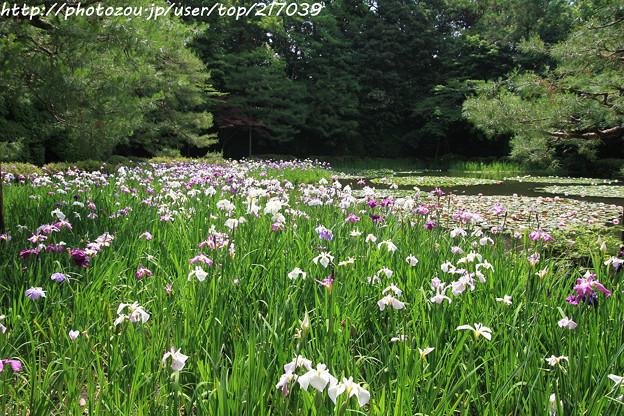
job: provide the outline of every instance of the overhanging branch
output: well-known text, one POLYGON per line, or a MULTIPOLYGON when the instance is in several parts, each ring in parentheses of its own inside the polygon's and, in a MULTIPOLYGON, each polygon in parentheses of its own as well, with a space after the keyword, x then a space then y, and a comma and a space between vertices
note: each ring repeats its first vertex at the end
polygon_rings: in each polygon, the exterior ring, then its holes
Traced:
POLYGON ((557 131, 549 132, 548 134, 560 140, 571 140, 576 139, 593 140, 597 140, 615 138, 620 136, 624 136, 624 125, 620 125, 607 129, 602 130, 584 131, 557 131))

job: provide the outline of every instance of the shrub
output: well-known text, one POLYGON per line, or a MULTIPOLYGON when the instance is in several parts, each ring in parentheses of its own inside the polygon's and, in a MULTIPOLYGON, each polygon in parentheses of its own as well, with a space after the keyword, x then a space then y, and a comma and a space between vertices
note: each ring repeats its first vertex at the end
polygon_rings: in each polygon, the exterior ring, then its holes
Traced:
POLYGON ((155 157, 176 158, 180 158, 181 154, 179 149, 169 148, 163 148, 163 149, 157 152, 156 153, 155 157))
POLYGON ((90 160, 83 160, 85 161, 81 161, 75 162, 74 166, 75 166, 82 170, 87 171, 96 171, 101 170, 103 163, 102 161, 90 160))
POLYGON ((2 164, 3 171, 11 174, 16 177, 20 175, 26 176, 34 174, 40 175, 43 174, 42 169, 34 165, 26 163, 16 162, 7 162, 2 164))

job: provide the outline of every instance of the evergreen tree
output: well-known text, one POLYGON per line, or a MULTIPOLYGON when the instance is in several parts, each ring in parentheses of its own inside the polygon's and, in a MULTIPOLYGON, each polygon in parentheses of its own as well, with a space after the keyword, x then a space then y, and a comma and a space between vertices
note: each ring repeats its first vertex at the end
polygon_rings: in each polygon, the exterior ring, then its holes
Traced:
MULTIPOLYGON (((273 48, 275 33, 280 31, 278 23, 282 19, 275 16, 258 16, 253 12, 241 19, 206 16, 200 20, 207 24, 202 34, 195 39, 193 47, 208 66, 215 88, 223 94, 214 104, 215 123, 219 129, 219 138, 227 156, 234 157, 247 156, 259 147, 265 151, 280 151, 285 143, 292 142, 300 131, 306 117, 306 107, 304 103, 304 88, 288 75, 285 58, 273 48)), ((254 1, 231 3, 238 7, 252 7, 254 1)), ((228 8, 230 3, 222 3, 228 8)))
MULTIPOLYGON (((190 140, 206 144, 204 131, 212 124, 204 106, 207 76, 201 63, 183 46, 193 33, 174 18, 162 17, 155 21, 141 18, 92 16, 73 16, 67 19, 53 15, 31 19, 18 17, 3 18, 0 32, 0 124, 8 127, 9 138, 23 137, 31 154, 23 155, 31 160, 98 158, 109 156, 116 145, 131 139, 138 143, 154 143, 155 138, 176 136, 177 140, 190 140)), ((131 0, 123 6, 144 6, 140 1, 131 0)), ((118 5, 113 2, 104 1, 101 6, 118 5)), ((24 1, 26 5, 41 4, 31 1, 24 1)))
POLYGON ((224 99, 220 116, 217 121, 223 127, 233 127, 237 129, 233 134, 246 133, 251 141, 255 136, 257 145, 275 148, 279 145, 293 140, 305 120, 305 108, 302 104, 301 87, 287 77, 283 60, 266 44, 249 51, 227 55, 221 68, 223 76, 222 89, 228 94, 224 99))
POLYGON ((525 45, 527 51, 546 52, 557 64, 556 68, 542 74, 531 72, 513 72, 505 80, 482 82, 477 91, 477 95, 467 100, 464 107, 465 114, 489 135, 505 132, 512 135, 512 155, 519 159, 546 163, 572 149, 589 158, 595 158, 598 146, 605 142, 621 145, 624 134, 624 31, 624 8, 620 4, 599 8, 578 27, 565 42, 549 47, 536 37, 525 45))
POLYGON ((400 0, 383 0, 372 5, 370 12, 363 17, 361 24, 361 34, 356 39, 359 79, 362 90, 360 94, 360 132, 366 143, 369 154, 382 154, 393 157, 417 152, 417 146, 413 146, 414 131, 420 127, 414 118, 411 110, 413 105, 424 97, 434 85, 433 77, 437 68, 436 56, 439 48, 439 37, 430 18, 426 4, 400 0))
POLYGON ((285 60, 289 77, 304 88, 303 104, 306 109, 306 119, 293 149, 296 153, 327 154, 360 154, 364 152, 358 132, 359 108, 358 94, 361 89, 356 72, 352 37, 354 33, 352 20, 362 13, 361 4, 357 3, 348 4, 344 1, 340 0, 328 4, 319 15, 302 17, 283 17, 271 41, 276 50, 285 60))

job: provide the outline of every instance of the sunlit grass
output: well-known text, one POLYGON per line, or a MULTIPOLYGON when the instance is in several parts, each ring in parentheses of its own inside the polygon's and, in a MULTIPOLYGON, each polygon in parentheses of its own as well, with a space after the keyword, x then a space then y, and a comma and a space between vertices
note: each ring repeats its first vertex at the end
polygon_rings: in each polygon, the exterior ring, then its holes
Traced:
POLYGON ((545 169, 526 163, 510 162, 512 161, 504 162, 495 161, 493 162, 456 161, 451 163, 447 170, 454 171, 474 172, 481 173, 546 173, 545 169))

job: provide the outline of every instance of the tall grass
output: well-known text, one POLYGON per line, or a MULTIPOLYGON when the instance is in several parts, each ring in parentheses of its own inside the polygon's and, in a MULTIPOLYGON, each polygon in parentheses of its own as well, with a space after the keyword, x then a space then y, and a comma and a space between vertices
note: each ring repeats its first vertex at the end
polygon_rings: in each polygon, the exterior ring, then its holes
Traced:
POLYGON ((403 171, 424 170, 431 169, 457 172, 478 173, 488 173, 493 174, 497 173, 506 174, 512 173, 517 174, 541 174, 554 173, 541 167, 526 163, 521 163, 509 161, 458 161, 450 159, 393 159, 371 158, 322 158, 331 164, 336 170, 349 172, 353 170, 380 170, 389 169, 395 171, 403 171))
POLYGON ((288 176, 302 177, 290 164, 241 163, 144 165, 109 177, 81 174, 57 176, 39 186, 6 186, 10 241, 0 241, 0 312, 7 330, 0 338, 0 358, 21 360, 23 370, 13 373, 7 364, 0 376, 0 413, 5 414, 114 414, 185 415, 348 414, 547 414, 551 394, 563 402, 564 414, 617 414, 621 407, 608 374, 622 374, 624 333, 619 275, 603 264, 607 254, 595 253, 593 272, 614 294, 607 298, 599 292, 597 305, 570 306, 565 300, 583 270, 560 269, 544 256, 535 267, 526 260, 529 254, 544 252, 544 243, 513 239, 511 252, 499 238, 481 245, 483 236, 469 236, 476 226, 457 222, 469 235, 453 239, 444 227, 424 228, 428 221, 441 221, 433 203, 429 215, 366 203, 330 185, 293 185, 288 176), (339 380, 350 376, 371 394, 371 400, 361 409, 355 399, 339 395, 336 406, 325 392, 303 391, 294 380, 287 396, 275 387, 289 362, 298 355, 322 364, 339 380), (448 283, 460 277, 440 270, 446 260, 475 274, 477 262, 458 263, 464 255, 450 252, 454 245, 479 254, 493 266, 493 271, 482 268, 484 283, 475 277, 475 288, 440 304, 432 303, 431 279, 436 276, 448 283), (27 240, 40 225, 53 222, 52 211, 59 208, 73 225, 50 234, 44 244, 65 242, 64 250, 20 258, 20 251, 37 246, 27 240), (115 239, 90 259, 88 267, 76 266, 65 249, 82 248, 107 231, 115 239), (151 316, 146 323, 126 321, 114 327, 118 305, 137 301, 151 316), (403 290, 404 309, 379 309, 378 302, 391 282, 403 290), (189 357, 181 372, 160 364, 163 356, 173 346, 189 357), (455 328, 477 322, 492 328, 492 341, 455 328), (227 234, 228 244, 216 249, 197 246, 216 232, 227 234), (32 301, 23 294, 32 286, 44 288, 47 297, 32 301), (335 260, 326 268, 313 261, 322 252, 331 252, 335 260), (272 197, 282 201, 281 218, 265 208, 272 197), (561 329, 556 323, 566 315, 578 323, 576 330, 561 329), (570 360, 552 368, 544 359, 553 354, 570 360), (203 282, 188 274, 199 264, 208 274, 203 282), (188 263, 202 251, 214 264, 188 263), (333 239, 319 239, 318 226, 333 230, 333 239), (67 273, 69 280, 58 284, 49 278, 55 272, 67 273), (308 274, 293 281, 287 275, 297 266, 308 274), (140 265, 146 266, 154 275, 134 277, 140 265), (224 225, 228 219, 242 219, 234 231, 224 225), (219 209, 224 199, 234 204, 234 211, 219 209), (356 224, 344 220, 351 211, 361 219, 356 224), (318 283, 332 274, 331 290, 318 283), (510 307, 494 300, 511 294, 510 307), (405 260, 411 253, 420 261, 413 267, 405 260), (379 242, 390 240, 398 249, 393 252, 379 242), (247 212, 252 202, 262 208, 257 214, 247 212), (85 331, 72 342, 68 330, 85 331), (385 266, 393 271, 391 278, 377 272, 385 266), (422 359, 418 348, 436 348, 422 359), (307 312, 310 330, 300 328, 307 312), (385 221, 374 222, 369 215, 380 215, 385 221), (366 242, 368 233, 378 237, 376 242, 366 242), (148 230, 154 239, 138 238, 148 230), (367 281, 377 274, 381 283, 367 281), (546 267, 544 279, 535 275, 546 267), (337 265, 353 257, 353 264, 337 265), (390 342, 404 334, 405 341, 390 342), (173 221, 161 219, 169 213, 173 221))
POLYGON ((407 171, 431 168, 436 166, 424 160, 404 158, 395 159, 375 158, 322 158, 326 161, 336 170, 375 170, 390 169, 396 171, 407 171))
POLYGON ((530 173, 534 174, 539 173, 553 173, 543 168, 527 163, 510 162, 510 161, 503 162, 499 161, 486 162, 464 161, 457 161, 450 163, 448 170, 457 171, 487 173, 530 173))

